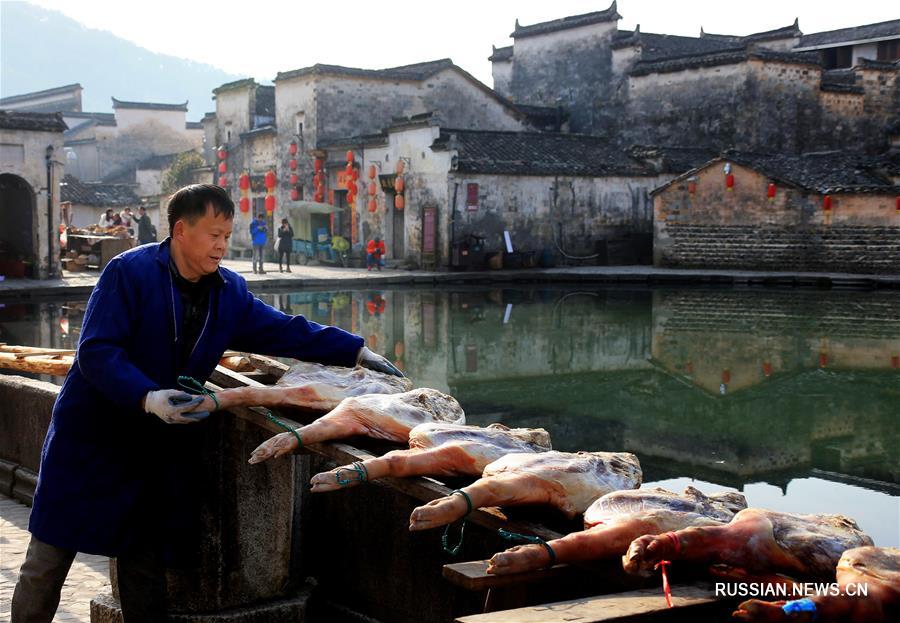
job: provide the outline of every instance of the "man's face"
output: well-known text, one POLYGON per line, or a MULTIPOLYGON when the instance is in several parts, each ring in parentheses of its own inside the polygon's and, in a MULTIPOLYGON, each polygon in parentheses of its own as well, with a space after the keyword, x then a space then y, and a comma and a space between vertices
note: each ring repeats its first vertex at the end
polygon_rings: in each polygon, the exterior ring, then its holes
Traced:
POLYGON ((226 251, 232 232, 233 220, 221 214, 215 216, 213 207, 208 204, 206 213, 192 224, 183 218, 176 222, 172 234, 173 240, 179 245, 185 266, 178 268, 186 279, 194 279, 212 273, 216 271, 226 251))

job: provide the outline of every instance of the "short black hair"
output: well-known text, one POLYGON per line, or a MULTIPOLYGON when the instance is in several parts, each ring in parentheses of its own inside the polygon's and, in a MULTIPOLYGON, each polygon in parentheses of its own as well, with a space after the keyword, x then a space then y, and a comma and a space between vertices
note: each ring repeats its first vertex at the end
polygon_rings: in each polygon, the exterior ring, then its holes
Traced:
POLYGON ((218 186, 210 184, 192 184, 184 187, 176 191, 169 199, 167 207, 167 213, 170 231, 174 230, 175 223, 183 218, 192 224, 206 213, 207 206, 211 204, 215 215, 222 215, 229 220, 234 218, 234 204, 225 190, 218 186))

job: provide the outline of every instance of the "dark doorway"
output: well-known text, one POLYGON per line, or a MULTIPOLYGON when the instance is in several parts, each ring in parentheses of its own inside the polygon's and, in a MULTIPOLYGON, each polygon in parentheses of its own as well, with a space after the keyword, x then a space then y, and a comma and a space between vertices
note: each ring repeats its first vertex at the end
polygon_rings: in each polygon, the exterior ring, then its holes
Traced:
POLYGON ((35 198, 33 190, 25 180, 18 176, 10 174, 1 174, 0 179, 0 274, 11 277, 33 277, 35 264, 34 237, 33 224, 34 220, 35 198))
POLYGON ((405 214, 406 210, 399 210, 395 207, 394 194, 391 192, 389 207, 392 214, 392 229, 391 248, 388 252, 393 254, 394 259, 402 260, 405 256, 405 214))
POLYGON ((352 221, 351 208, 347 201, 348 192, 346 190, 340 191, 336 190, 334 193, 334 206, 339 209, 334 212, 333 230, 332 231, 333 235, 339 235, 351 243, 352 237, 352 221))

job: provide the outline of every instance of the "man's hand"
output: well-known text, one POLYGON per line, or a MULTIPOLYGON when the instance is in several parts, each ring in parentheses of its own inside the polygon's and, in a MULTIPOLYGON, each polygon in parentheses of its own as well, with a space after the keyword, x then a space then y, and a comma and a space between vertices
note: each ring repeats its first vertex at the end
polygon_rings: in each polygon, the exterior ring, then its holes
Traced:
POLYGON ((405 375, 399 370, 384 357, 375 353, 365 346, 360 349, 357 364, 364 367, 383 373, 401 377, 405 375))
POLYGON ((187 424, 196 422, 208 416, 209 412, 201 412, 187 413, 202 402, 204 396, 193 396, 182 391, 167 389, 147 392, 144 402, 144 408, 147 413, 154 414, 167 424, 187 424))

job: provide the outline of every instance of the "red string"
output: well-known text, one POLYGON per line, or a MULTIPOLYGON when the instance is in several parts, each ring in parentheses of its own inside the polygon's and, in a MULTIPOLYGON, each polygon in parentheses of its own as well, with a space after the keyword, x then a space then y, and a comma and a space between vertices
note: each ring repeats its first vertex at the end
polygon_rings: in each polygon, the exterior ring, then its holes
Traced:
POLYGON ((653 569, 659 568, 661 569, 663 589, 666 602, 669 608, 673 607, 671 596, 671 590, 666 571, 666 566, 672 564, 667 560, 661 560, 653 569))

